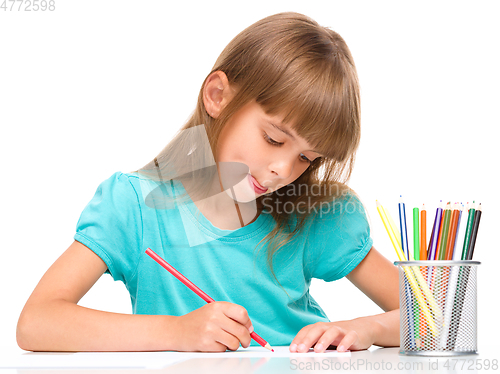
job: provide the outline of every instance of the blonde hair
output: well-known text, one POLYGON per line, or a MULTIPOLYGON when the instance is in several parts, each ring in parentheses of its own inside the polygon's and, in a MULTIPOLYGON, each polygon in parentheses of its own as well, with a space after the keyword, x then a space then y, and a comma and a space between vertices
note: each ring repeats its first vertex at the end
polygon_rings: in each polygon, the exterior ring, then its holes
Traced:
MULTIPOLYGON (((211 152, 217 161, 217 147, 220 133, 230 118, 246 104, 254 100, 269 114, 284 115, 283 123, 287 123, 318 152, 324 156, 313 161, 302 175, 292 183, 269 195, 260 196, 256 201, 261 209, 264 197, 273 204, 283 204, 289 200, 295 208, 302 201, 308 206, 341 197, 347 191, 352 192, 345 184, 350 177, 360 137, 360 98, 358 80, 354 62, 346 43, 338 33, 319 25, 309 17, 296 13, 281 13, 264 18, 245 29, 230 42, 220 55, 208 76, 215 71, 225 72, 230 85, 236 89, 235 94, 217 118, 213 118, 207 113, 203 101, 203 85, 200 91, 196 108, 190 119, 179 131, 179 135, 166 147, 160 156, 177 165, 190 160, 186 157, 190 146, 182 137, 182 131, 204 123, 211 149, 203 152, 211 152), (310 195, 286 193, 292 189, 297 192, 303 184, 310 186, 317 185, 320 191, 330 191, 327 193, 310 195)), ((270 211, 277 225, 262 241, 268 241, 267 260, 274 278, 277 281, 272 265, 273 255, 303 228, 308 214, 297 211, 287 214, 276 210, 270 211), (292 217, 297 218, 296 224, 291 227, 292 217)), ((205 169, 197 174, 201 192, 207 180, 214 176, 213 170, 205 169)), ((185 170, 196 170, 194 166, 185 170)))

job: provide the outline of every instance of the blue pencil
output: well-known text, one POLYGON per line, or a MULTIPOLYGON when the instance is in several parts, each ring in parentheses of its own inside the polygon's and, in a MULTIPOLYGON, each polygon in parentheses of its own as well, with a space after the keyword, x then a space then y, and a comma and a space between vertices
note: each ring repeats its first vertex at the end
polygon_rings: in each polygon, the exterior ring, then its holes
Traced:
POLYGON ((408 260, 411 260, 409 253, 408 243, 407 232, 406 218, 405 205, 402 197, 400 194, 399 209, 400 224, 401 236, 401 243, 403 251, 405 255, 408 260))

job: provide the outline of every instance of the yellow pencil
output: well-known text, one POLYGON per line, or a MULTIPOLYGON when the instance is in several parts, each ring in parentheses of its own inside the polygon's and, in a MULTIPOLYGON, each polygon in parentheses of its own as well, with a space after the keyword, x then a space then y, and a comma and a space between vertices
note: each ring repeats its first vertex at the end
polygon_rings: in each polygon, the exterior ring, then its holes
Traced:
POLYGON ((401 247, 400 241, 397 240, 397 235, 392 229, 392 227, 389 221, 389 217, 388 213, 380 203, 376 200, 377 209, 385 227, 387 232, 396 251, 398 257, 400 261, 405 261, 406 259, 401 247))
POLYGON ((386 209, 382 206, 382 208, 386 215, 389 226, 393 228, 393 231, 396 237, 397 241, 399 247, 402 248, 401 239, 401 234, 398 228, 398 227, 393 220, 391 216, 386 209))
MULTIPOLYGON (((426 296, 428 302, 435 315, 439 319, 441 319, 442 315, 441 311, 428 287, 417 266, 412 266, 409 268, 404 266, 403 269, 409 282, 414 294, 417 299, 428 322, 429 327, 435 336, 437 332, 435 324, 426 302, 420 291, 421 289, 426 296)), ((391 219, 390 215, 377 200, 377 209, 397 254, 400 261, 405 261, 406 259, 399 241, 395 240, 397 239, 395 226, 390 223, 391 219)))
MULTIPOLYGON (((434 312, 434 314, 438 320, 442 320, 442 312, 427 284, 426 280, 423 277, 418 267, 416 266, 411 266, 411 268, 414 272, 418 283, 420 287, 424 293, 431 308, 434 312)), ((382 208, 388 217, 388 221, 394 233, 396 231, 396 227, 394 225, 390 224, 391 220, 390 215, 382 205, 382 208)), ((399 246, 399 251, 403 253, 401 245, 399 246)), ((402 258, 405 258, 404 253, 402 258)))

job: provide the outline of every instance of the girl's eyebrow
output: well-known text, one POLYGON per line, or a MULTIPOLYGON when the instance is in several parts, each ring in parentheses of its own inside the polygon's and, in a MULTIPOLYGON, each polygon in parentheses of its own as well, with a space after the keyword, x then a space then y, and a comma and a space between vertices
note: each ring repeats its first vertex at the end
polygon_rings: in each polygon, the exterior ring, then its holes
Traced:
POLYGON ((293 139, 291 140, 296 140, 294 136, 287 130, 286 129, 274 124, 275 123, 270 122, 270 124, 274 127, 287 135, 293 139))
MULTIPOLYGON (((272 126, 285 134, 290 137, 295 141, 296 140, 294 136, 286 129, 275 124, 271 122, 269 122, 272 126)), ((321 156, 319 157, 324 157, 322 154, 317 151, 313 150, 309 150, 316 153, 321 156)))

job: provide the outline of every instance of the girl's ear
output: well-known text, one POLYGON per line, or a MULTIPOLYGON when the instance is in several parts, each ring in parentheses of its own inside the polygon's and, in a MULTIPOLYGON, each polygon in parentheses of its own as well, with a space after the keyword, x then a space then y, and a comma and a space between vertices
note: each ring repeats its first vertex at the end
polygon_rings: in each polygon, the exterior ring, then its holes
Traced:
POLYGON ((222 110, 234 96, 232 89, 229 84, 226 74, 221 71, 215 71, 207 77, 203 90, 203 100, 206 111, 211 117, 216 118, 219 116, 222 110))

